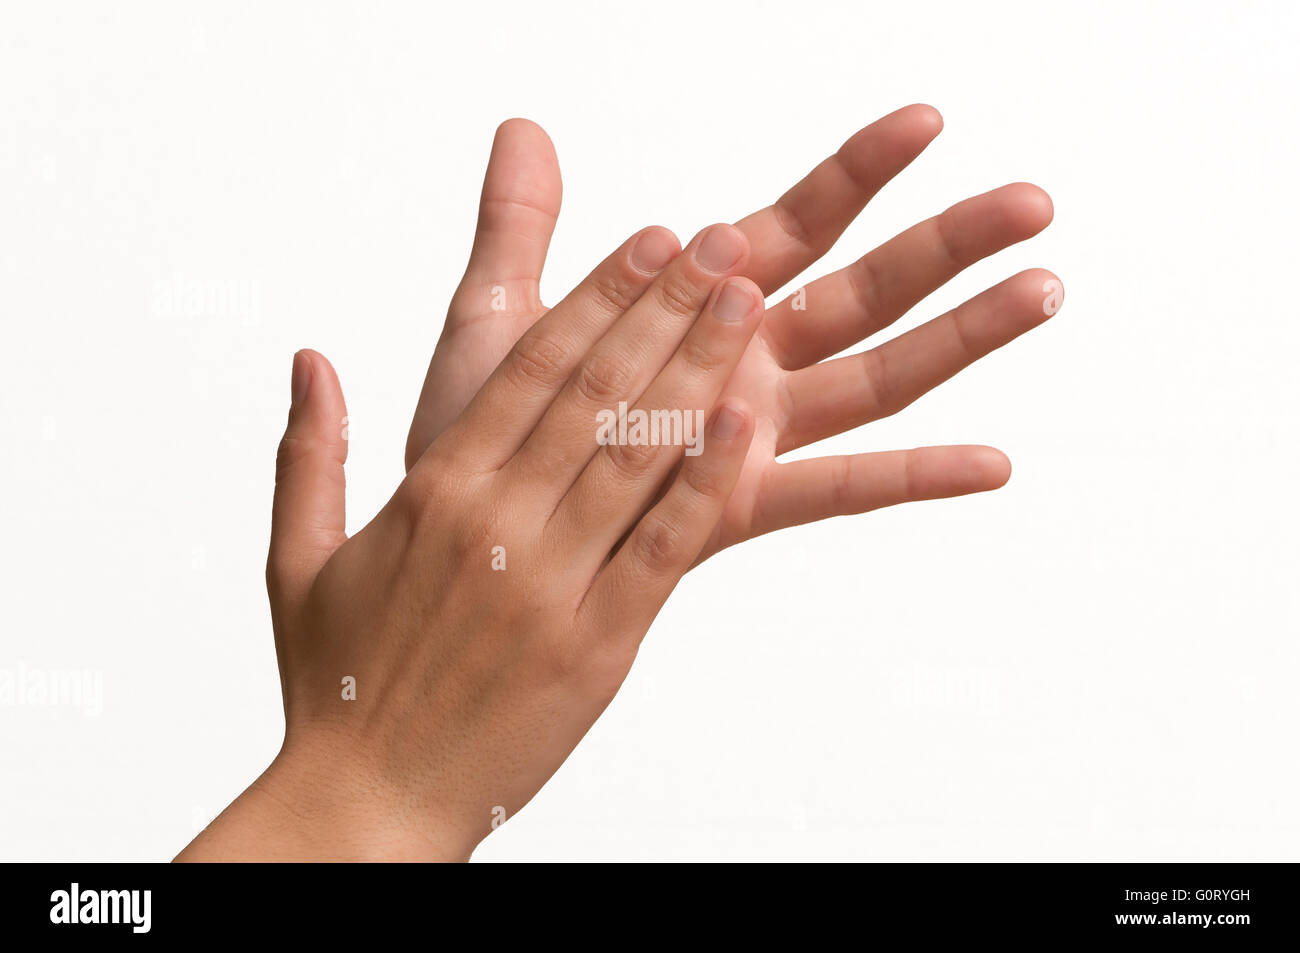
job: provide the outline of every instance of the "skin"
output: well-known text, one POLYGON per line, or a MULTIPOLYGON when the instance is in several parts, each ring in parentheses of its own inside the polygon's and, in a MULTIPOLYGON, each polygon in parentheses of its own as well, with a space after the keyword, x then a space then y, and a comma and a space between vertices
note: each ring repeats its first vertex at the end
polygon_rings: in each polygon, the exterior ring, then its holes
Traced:
POLYGON ((521 809, 563 762, 621 687, 648 628, 682 574, 720 548, 785 526, 897 503, 995 489, 1010 476, 1006 457, 988 447, 939 447, 777 464, 776 455, 895 412, 973 361, 1046 319, 1044 271, 1029 271, 1003 282, 948 313, 863 354, 817 363, 886 326, 965 266, 1042 229, 1051 218, 1050 200, 1034 186, 1012 185, 969 200, 904 232, 853 265, 806 286, 806 310, 788 299, 764 311, 764 297, 820 257, 881 186, 910 162, 940 129, 934 109, 913 105, 864 129, 772 206, 735 224, 706 228, 683 249, 670 231, 652 226, 629 238, 552 310, 542 306, 536 291, 559 204, 559 173, 548 138, 534 124, 514 119, 499 128, 488 169, 473 253, 433 359, 408 440, 406 476, 376 518, 349 540, 344 531, 345 405, 337 377, 323 355, 303 350, 294 356, 290 417, 279 450, 267 577, 286 714, 284 747, 267 771, 180 854, 177 860, 465 860, 495 826, 521 809), (685 455, 681 446, 600 445, 596 415, 622 401, 634 408, 700 410, 709 418, 700 455, 685 455))
MULTIPOLYGON (((818 363, 888 327, 928 295, 975 262, 1037 234, 1052 221, 1052 202, 1043 189, 1015 182, 959 203, 919 223, 848 266, 804 285, 803 311, 796 308, 796 294, 771 306, 725 392, 750 404, 756 416, 756 434, 735 492, 700 558, 752 537, 794 525, 900 503, 997 489, 1010 478, 1010 462, 997 449, 980 446, 929 447, 778 463, 776 456, 897 412, 963 368, 1045 321, 1045 287, 1057 277, 1041 268, 1022 272, 910 332, 852 357, 818 363)), ((562 199, 556 152, 541 127, 517 118, 499 127, 485 176, 476 239, 429 368, 406 444, 408 468, 464 407, 507 350, 547 312, 539 297, 540 279, 562 199), (505 310, 493 309, 495 288, 504 289, 505 310)), ((915 159, 943 128, 939 113, 928 105, 904 106, 861 130, 771 205, 735 223, 752 249, 742 271, 768 296, 795 279, 825 254, 880 189, 915 159)))

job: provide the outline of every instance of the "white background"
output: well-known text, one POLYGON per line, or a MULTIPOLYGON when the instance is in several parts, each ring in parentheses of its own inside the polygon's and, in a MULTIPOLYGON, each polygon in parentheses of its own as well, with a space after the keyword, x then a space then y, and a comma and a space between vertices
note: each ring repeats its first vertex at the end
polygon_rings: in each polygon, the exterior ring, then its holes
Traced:
POLYGON ((1003 448, 1016 468, 1007 488, 978 498, 925 503, 789 531, 725 552, 686 579, 655 626, 621 695, 551 783, 477 852, 478 859, 1299 859, 1296 359, 1298 13, 1295 4, 736 3, 5 4, 0 19, 0 506, 0 666, 101 672, 104 708, 0 706, 0 859, 168 859, 261 770, 277 750, 283 719, 262 577, 273 472, 295 348, 315 346, 339 367, 351 414, 350 528, 362 526, 396 486, 410 414, 470 241, 480 178, 495 125, 513 114, 537 119, 554 137, 565 176, 565 204, 543 291, 552 302, 625 236, 649 222, 689 235, 767 204, 862 125, 908 102, 932 102, 947 119, 937 142, 879 197, 811 276, 847 264, 900 229, 962 198, 1017 179, 1038 182, 1055 198, 1056 222, 1043 236, 977 265, 913 311, 905 328, 1030 265, 1054 269, 1068 289, 1061 314, 897 416, 816 447, 822 453, 979 441, 1003 448), (248 296, 233 307, 168 307, 165 293, 192 283, 248 296))

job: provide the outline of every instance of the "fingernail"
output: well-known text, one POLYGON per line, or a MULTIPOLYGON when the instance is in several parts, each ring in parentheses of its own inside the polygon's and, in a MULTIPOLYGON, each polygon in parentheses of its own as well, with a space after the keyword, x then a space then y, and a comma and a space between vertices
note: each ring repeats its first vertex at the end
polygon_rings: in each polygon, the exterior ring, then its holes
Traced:
POLYGON ((741 430, 744 424, 744 417, 724 403, 716 412, 711 427, 712 435, 716 440, 728 441, 734 438, 741 430))
POLYGON ((743 240, 739 231, 732 226, 724 225, 716 225, 708 230, 694 252, 695 261, 701 268, 714 273, 722 273, 732 267, 739 259, 743 252, 743 240))
POLYGON ((652 274, 661 271, 673 258, 677 251, 676 243, 670 233, 663 229, 655 228, 646 231, 636 240, 631 253, 631 261, 634 267, 643 272, 652 274))
POLYGON ((310 382, 312 371, 311 363, 305 351, 300 350, 294 354, 292 369, 291 390, 291 398, 292 406, 297 406, 306 395, 310 382))
POLYGON ((717 318, 724 323, 735 324, 742 322, 752 309, 754 302, 753 296, 745 286, 737 282, 732 281, 724 285, 715 302, 713 310, 717 318))

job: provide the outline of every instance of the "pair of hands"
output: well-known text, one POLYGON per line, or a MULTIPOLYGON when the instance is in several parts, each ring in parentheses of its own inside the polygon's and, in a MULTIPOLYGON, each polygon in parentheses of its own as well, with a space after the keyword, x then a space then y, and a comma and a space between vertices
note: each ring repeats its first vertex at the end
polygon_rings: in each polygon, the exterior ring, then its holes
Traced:
POLYGON ((560 765, 620 688, 647 628, 679 579, 696 562, 728 545, 786 526, 903 502, 995 489, 1010 476, 1006 457, 988 447, 942 447, 775 463, 781 454, 899 410, 973 361, 1045 320, 1059 304, 1059 283, 1047 271, 1022 272, 944 315, 863 354, 818 363, 881 329, 973 262, 1037 233, 1051 221, 1051 203, 1041 189, 1018 183, 963 201, 764 312, 764 299, 825 253, 876 192, 916 157, 942 128, 934 109, 911 105, 863 129, 773 205, 733 225, 713 225, 682 249, 670 231, 651 227, 631 237, 552 310, 539 302, 538 283, 561 200, 558 164, 544 131, 523 120, 499 128, 486 176, 473 252, 435 352, 407 442, 407 475, 388 504, 350 541, 344 533, 345 406, 337 378, 325 358, 308 350, 295 354, 289 423, 279 451, 268 580, 286 710, 285 746, 269 768, 178 859, 464 859, 498 823, 524 805, 560 765), (682 445, 599 444, 598 415, 623 401, 631 408, 704 412, 703 453, 684 456, 682 445))

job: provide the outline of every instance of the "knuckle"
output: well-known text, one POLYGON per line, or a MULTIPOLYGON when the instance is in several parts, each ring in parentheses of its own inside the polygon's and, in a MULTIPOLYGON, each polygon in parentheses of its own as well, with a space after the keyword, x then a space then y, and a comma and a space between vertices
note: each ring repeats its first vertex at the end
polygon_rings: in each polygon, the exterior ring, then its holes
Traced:
POLYGON ((865 385, 865 395, 870 405, 869 409, 873 419, 880 419, 894 414, 901 408, 894 405, 894 399, 889 386, 889 376, 886 361, 879 348, 863 352, 860 358, 865 385))
POLYGON ((924 458, 922 453, 915 449, 906 453, 903 458, 901 470, 901 480, 904 498, 911 499, 916 496, 920 478, 920 473, 924 458))
POLYGON ((699 496, 712 500, 723 499, 727 494, 727 489, 719 471, 709 466, 687 464, 682 468, 680 476, 686 487, 699 496))
POLYGON ((773 207, 778 225, 787 236, 798 244, 810 249, 814 247, 810 231, 805 223, 791 207, 789 202, 780 199, 773 207))
POLYGON ((882 308, 880 277, 870 255, 866 255, 845 271, 850 289, 861 313, 869 317, 879 319, 883 313, 882 308))
POLYGON ((635 657, 635 650, 622 639, 610 639, 587 646, 582 654, 581 667, 574 673, 577 677, 580 689, 587 698, 606 704, 614 698, 622 684, 635 657))
POLYGON ((620 314, 628 309, 639 296, 635 281, 624 273, 603 273, 593 276, 590 287, 593 295, 602 311, 620 314))
POLYGON ((573 637, 571 633, 566 630, 563 635, 546 638, 540 645, 538 650, 545 665, 552 676, 562 681, 567 681, 583 673, 586 666, 586 657, 581 640, 573 637))
POLYGON ((631 377, 630 369, 625 361, 609 354, 596 354, 581 364, 574 380, 574 385, 578 393, 584 400, 597 405, 606 405, 615 402, 626 394, 631 377))
POLYGON ((682 274, 669 274, 662 276, 657 288, 656 299, 660 308, 673 316, 685 318, 692 317, 698 313, 703 303, 703 297, 697 287, 682 274))
POLYGON ((566 349, 554 340, 541 334, 527 334, 517 342, 509 367, 517 382, 546 387, 553 386, 565 377, 566 349))
POLYGON ((421 461, 421 465, 409 472, 394 495, 394 503, 399 510, 421 522, 427 519, 445 520, 448 507, 465 483, 465 479, 447 460, 440 458, 431 458, 421 461))
POLYGON ((829 494, 833 511, 840 514, 846 514, 852 512, 851 501, 852 479, 852 471, 851 458, 846 456, 832 457, 832 463, 829 472, 829 494))
POLYGON ((935 226, 939 241, 939 247, 950 263, 957 270, 961 270, 973 263, 964 249, 959 237, 963 232, 958 217, 959 206, 953 206, 938 215, 935 220, 935 226))
POLYGON ((610 463, 615 473, 625 480, 633 480, 639 478, 648 470, 661 448, 647 443, 616 443, 608 445, 605 449, 610 463))
POLYGON ((957 353, 961 354, 967 362, 973 362, 990 349, 982 347, 980 342, 972 335, 970 327, 961 314, 951 313, 947 317, 946 321, 953 343, 953 347, 957 353))
POLYGON ((315 454, 320 447, 320 442, 316 438, 293 432, 286 432, 278 444, 276 456, 276 471, 279 476, 286 473, 299 463, 315 454))
POLYGON ((657 575, 670 572, 682 562, 684 545, 682 532, 676 525, 660 516, 649 514, 643 520, 641 525, 632 537, 633 556, 649 573, 657 575))
POLYGON ((489 552, 492 547, 506 537, 502 523, 501 514, 493 510, 461 518, 456 535, 463 554, 467 560, 471 554, 480 554, 489 552))
POLYGON ((440 512, 442 507, 426 507, 425 521, 437 526, 441 555, 448 566, 459 572, 475 571, 489 565, 489 559, 493 545, 501 545, 507 538, 499 514, 494 511, 467 513, 457 507, 454 514, 440 512))
POLYGON ((437 508, 431 503, 439 494, 438 477, 426 471, 413 471, 400 484, 391 501, 395 511, 405 517, 410 526, 414 527, 422 524, 429 513, 437 508))
POLYGON ((695 375, 706 377, 721 369, 727 362, 728 356, 719 345, 719 342, 708 340, 704 336, 692 334, 687 336, 680 345, 679 352, 680 359, 688 370, 695 375))

